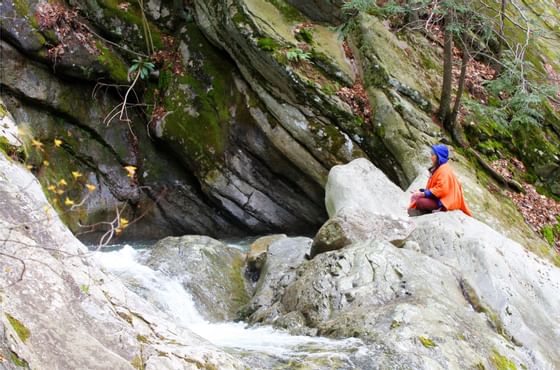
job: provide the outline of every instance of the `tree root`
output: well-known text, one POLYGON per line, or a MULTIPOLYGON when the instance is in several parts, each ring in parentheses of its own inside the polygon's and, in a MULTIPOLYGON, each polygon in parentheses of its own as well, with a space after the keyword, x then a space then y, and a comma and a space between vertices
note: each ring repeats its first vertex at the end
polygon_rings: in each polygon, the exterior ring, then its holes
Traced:
POLYGON ((524 193, 525 191, 520 183, 512 179, 508 179, 503 176, 491 167, 481 155, 472 148, 468 148, 468 152, 474 156, 482 167, 496 180, 500 183, 504 185, 508 188, 518 192, 524 193))

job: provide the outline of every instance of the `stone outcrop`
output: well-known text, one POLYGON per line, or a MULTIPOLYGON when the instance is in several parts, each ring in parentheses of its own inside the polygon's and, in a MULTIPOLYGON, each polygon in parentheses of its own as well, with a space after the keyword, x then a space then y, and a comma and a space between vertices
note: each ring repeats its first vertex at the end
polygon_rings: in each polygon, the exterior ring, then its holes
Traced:
POLYGON ((414 244, 408 244, 422 253, 451 267, 459 273, 464 294, 476 311, 485 313, 497 331, 517 345, 532 350, 537 360, 548 361, 559 366, 560 357, 551 343, 560 343, 559 327, 560 309, 556 301, 560 290, 560 269, 527 252, 522 246, 498 233, 483 223, 463 215, 459 211, 418 217, 415 221, 417 226, 409 240, 414 244))
MULTIPOLYGON (((299 334, 323 335, 341 338, 351 336, 358 337, 378 348, 382 348, 384 354, 373 367, 398 367, 407 364, 413 368, 438 368, 499 367, 501 363, 530 368, 553 368, 560 365, 556 347, 560 342, 557 297, 560 292, 560 269, 475 219, 456 211, 431 214, 410 219, 416 226, 399 248, 375 235, 366 235, 359 225, 346 224, 345 234, 350 236, 342 249, 317 254, 310 262, 301 257, 309 250, 309 242, 301 239, 288 254, 277 253, 276 242, 271 246, 254 295, 247 309, 249 322, 275 325, 299 334), (351 241, 353 235, 361 236, 351 241)), ((386 184, 382 172, 364 171, 360 176, 342 176, 330 204, 327 190, 327 209, 337 215, 346 208, 338 205, 377 205, 385 204, 374 194, 386 194, 387 207, 398 205, 379 217, 391 218, 391 210, 397 214, 402 213, 407 196, 401 191, 386 184)), ((361 159, 331 171, 335 172, 358 174, 357 169, 371 165, 361 159)))
POLYGON ((218 241, 208 237, 194 236, 170 237, 161 240, 153 246, 147 265, 155 270, 161 271, 181 281, 186 290, 191 293, 200 311, 205 318, 212 321, 229 321, 237 319, 240 308, 247 304, 249 297, 249 288, 245 279, 243 266, 245 261, 245 255, 238 249, 229 247, 218 241))
POLYGON ((22 166, 10 161, 0 152, 0 187, 2 192, 0 212, 0 236, 2 240, 0 284, 2 285, 0 313, 0 355, 2 368, 11 369, 29 368, 148 369, 190 369, 194 367, 240 369, 244 366, 239 360, 217 349, 193 333, 179 329, 172 323, 167 321, 159 311, 126 288, 119 280, 102 272, 85 247, 70 233, 47 202, 39 184, 22 166))
MULTIPOLYGON (((341 1, 195 1, 188 7, 156 0, 146 2, 144 12, 135 4, 74 0, 67 4, 45 5, 35 0, 16 0, 2 3, 2 96, 18 125, 44 144, 63 138, 62 150, 53 150, 49 144, 36 151, 28 140, 23 149, 45 189, 75 172, 87 175, 87 181, 99 189, 84 200, 84 213, 68 212, 65 207, 57 206, 74 232, 82 232, 77 223, 90 225, 113 219, 115 207, 126 207, 126 218, 137 220, 123 233, 123 238, 152 238, 189 233, 219 236, 277 232, 307 233, 318 228, 326 218, 322 199, 329 169, 357 158, 368 158, 402 189, 414 180, 427 159, 426 147, 441 137, 440 129, 431 121, 431 113, 437 102, 437 51, 422 38, 412 34, 402 39, 395 36, 376 16, 360 15, 345 42, 327 23, 338 24, 344 17, 341 1), (137 82, 129 104, 146 103, 147 109, 128 109, 128 122, 112 116, 130 84, 128 70, 154 51, 158 69, 137 82), (127 165, 136 167, 133 177, 122 168, 127 165), (61 164, 46 168, 43 161, 61 164)), ((65 193, 76 202, 87 194, 79 184, 65 193)), ((548 176, 554 177, 555 168, 549 167, 548 176)), ((102 231, 89 237, 97 240, 102 231)))
POLYGON ((330 218, 320 229, 314 239, 310 255, 312 257, 323 252, 339 249, 356 242, 372 239, 385 240, 392 242, 397 245, 402 245, 414 227, 406 212, 409 200, 407 196, 377 168, 365 159, 357 159, 346 165, 333 167, 330 172, 326 188, 326 207, 330 218))

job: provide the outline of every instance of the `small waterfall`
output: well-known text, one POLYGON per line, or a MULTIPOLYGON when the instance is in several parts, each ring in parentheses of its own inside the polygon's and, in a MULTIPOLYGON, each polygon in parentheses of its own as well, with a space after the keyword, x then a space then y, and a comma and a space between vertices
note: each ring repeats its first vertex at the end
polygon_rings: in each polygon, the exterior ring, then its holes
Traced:
POLYGON ((223 350, 240 355, 250 364, 268 368, 293 362, 306 362, 310 368, 356 368, 356 361, 361 363, 372 355, 361 340, 353 338, 338 340, 320 337, 295 336, 268 326, 249 327, 245 322, 229 322, 213 323, 206 321, 198 311, 191 295, 178 280, 154 270, 143 264, 149 255, 150 249, 136 249, 129 245, 125 245, 121 248, 108 252, 96 252, 96 258, 106 271, 119 277, 127 287, 146 299, 166 314, 171 321, 197 334, 223 350))

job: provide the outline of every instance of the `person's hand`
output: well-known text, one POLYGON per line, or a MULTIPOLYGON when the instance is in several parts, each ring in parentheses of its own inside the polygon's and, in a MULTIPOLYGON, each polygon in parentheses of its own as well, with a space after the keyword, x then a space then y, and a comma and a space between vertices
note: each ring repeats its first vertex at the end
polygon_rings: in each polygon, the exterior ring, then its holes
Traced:
POLYGON ((424 197, 424 193, 420 191, 416 191, 412 193, 412 197, 415 198, 417 198, 424 197))

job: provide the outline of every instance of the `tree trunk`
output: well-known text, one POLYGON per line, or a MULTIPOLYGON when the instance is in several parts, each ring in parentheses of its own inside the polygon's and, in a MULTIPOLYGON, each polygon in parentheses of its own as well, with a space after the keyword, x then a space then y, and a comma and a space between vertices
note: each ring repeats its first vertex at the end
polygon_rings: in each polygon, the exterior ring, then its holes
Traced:
POLYGON ((498 34, 498 49, 496 53, 496 58, 497 60, 495 64, 496 75, 500 75, 502 67, 501 59, 505 42, 505 14, 506 10, 507 0, 501 0, 501 6, 499 16, 500 14, 500 26, 498 34))
POLYGON ((452 53, 453 43, 453 36, 450 28, 451 24, 451 11, 448 11, 444 18, 444 42, 443 65, 443 79, 441 97, 440 101, 439 116, 440 120, 444 123, 449 120, 452 89, 452 71, 453 57, 452 53))
POLYGON ((419 10, 421 4, 416 0, 412 0, 414 1, 410 1, 410 6, 411 10, 408 17, 408 21, 409 25, 412 25, 412 28, 419 26, 420 22, 419 10))
POLYGON ((448 121, 444 123, 444 127, 451 133, 454 140, 460 145, 465 148, 467 144, 461 124, 457 120, 458 113, 460 109, 461 105, 461 101, 464 90, 467 68, 470 57, 468 49, 464 44, 461 66, 461 70, 456 94, 454 103, 453 110, 449 116, 447 117, 448 121))

